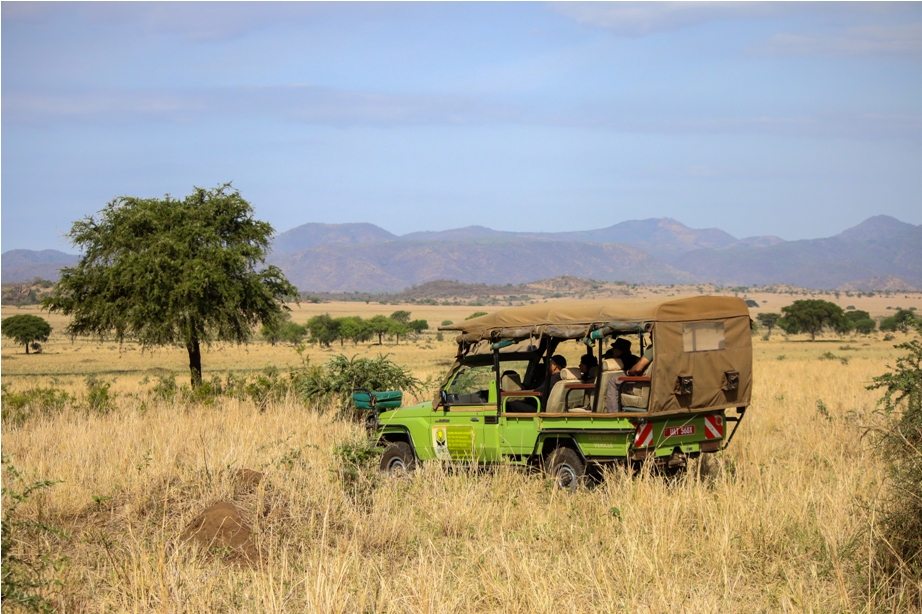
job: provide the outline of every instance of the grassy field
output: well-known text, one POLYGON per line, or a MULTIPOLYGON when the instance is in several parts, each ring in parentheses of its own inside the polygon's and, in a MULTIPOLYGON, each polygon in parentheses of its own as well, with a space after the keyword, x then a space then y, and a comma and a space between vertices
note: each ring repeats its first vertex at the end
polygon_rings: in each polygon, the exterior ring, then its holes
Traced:
MULTIPOLYGON (((382 480, 370 466, 352 464, 343 449, 361 449, 362 429, 336 419, 326 408, 308 407, 291 398, 260 408, 249 402, 223 398, 208 406, 158 400, 150 392, 158 377, 173 372, 184 382, 188 376, 184 349, 167 349, 145 354, 135 347, 63 338, 64 319, 43 314, 56 330, 44 353, 30 356, 4 339, 2 354, 4 394, 52 385, 74 396, 64 408, 17 426, 4 421, 1 447, 28 485, 37 480, 61 480, 32 494, 15 513, 61 529, 60 535, 24 529, 13 540, 14 553, 48 555, 42 578, 56 581, 41 590, 57 609, 68 612, 305 612, 754 612, 871 612, 919 608, 882 591, 868 569, 879 541, 874 538, 875 511, 885 481, 884 468, 864 433, 875 420, 876 395, 864 387, 895 360, 894 342, 880 336, 826 336, 814 343, 775 334, 768 340, 755 337, 755 386, 751 409, 728 450, 691 466, 688 476, 675 482, 657 476, 610 473, 602 484, 568 495, 552 490, 542 477, 505 469, 477 472, 426 465, 407 480, 382 480), (252 531, 258 561, 244 565, 228 553, 204 551, 183 535, 200 512, 220 500, 235 502, 252 531), (87 410, 87 374, 110 383, 115 405, 107 411, 87 410), (237 472, 245 467, 265 474, 259 485, 243 484, 237 472)), ((450 336, 440 343, 430 335, 408 343, 307 350, 311 362, 323 363, 336 353, 368 355, 387 353, 422 379, 442 374, 454 353, 450 336)), ((297 365, 301 359, 293 348, 255 343, 247 347, 217 347, 204 352, 205 377, 297 365)), ((343 303, 300 306, 293 314, 298 323, 317 313, 370 316, 400 307, 343 303)), ((481 307, 409 306, 414 318, 458 321, 481 307)), ((857 298, 845 301, 883 316, 886 305, 871 309, 857 298)), ((38 311, 3 308, 3 316, 38 311)), ((7 470, 3 487, 19 488, 7 470)))

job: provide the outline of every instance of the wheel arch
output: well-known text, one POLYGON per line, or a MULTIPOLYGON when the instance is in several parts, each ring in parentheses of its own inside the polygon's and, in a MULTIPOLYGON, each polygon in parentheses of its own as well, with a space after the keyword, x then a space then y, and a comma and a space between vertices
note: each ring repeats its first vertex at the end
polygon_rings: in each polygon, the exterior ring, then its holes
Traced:
POLYGON ((404 442, 409 445, 415 457, 419 459, 415 444, 408 428, 404 427, 390 427, 380 434, 377 441, 379 445, 386 445, 391 443, 404 442))
POLYGON ((546 459, 550 455, 553 450, 559 447, 564 447, 572 449, 579 457, 582 462, 586 463, 587 459, 580 448, 578 444, 572 436, 567 434, 549 434, 539 439, 536 447, 539 458, 546 459))

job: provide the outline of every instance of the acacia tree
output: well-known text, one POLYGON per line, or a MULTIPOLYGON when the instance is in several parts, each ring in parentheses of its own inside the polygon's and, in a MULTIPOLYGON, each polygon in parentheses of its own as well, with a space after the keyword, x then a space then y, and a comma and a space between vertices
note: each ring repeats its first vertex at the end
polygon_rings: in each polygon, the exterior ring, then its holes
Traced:
POLYGON ((870 317, 869 312, 862 310, 845 311, 845 316, 856 330, 862 334, 868 334, 874 331, 877 325, 876 321, 870 317))
POLYGON ((53 328, 44 319, 38 316, 27 314, 20 314, 3 319, 1 323, 3 336, 14 340, 19 344, 25 345, 26 354, 29 354, 29 346, 34 343, 47 341, 53 328))
POLYGON ((815 341, 816 334, 822 331, 827 326, 840 333, 848 332, 851 328, 851 324, 840 307, 833 303, 818 299, 795 300, 794 303, 781 309, 783 316, 778 320, 777 325, 788 333, 793 334, 804 332, 810 334, 811 341, 815 341))
POLYGON ((256 325, 276 322, 285 307, 282 300, 297 296, 297 290, 274 265, 257 271, 264 261, 274 229, 267 223, 253 219, 253 209, 229 183, 210 190, 199 188, 183 199, 119 197, 94 216, 75 222, 68 235, 83 256, 75 267, 63 269, 54 295, 45 299, 44 308, 73 317, 66 330, 72 335, 113 336, 117 340, 134 339, 145 348, 177 344, 187 348, 193 388, 202 383, 201 345, 217 341, 243 343, 250 339, 256 325))
POLYGON ((358 316, 348 316, 339 318, 340 322, 339 329, 341 340, 349 339, 356 345, 360 342, 370 340, 373 334, 367 322, 358 316))
POLYGON ((772 330, 778 321, 781 317, 781 315, 777 313, 762 313, 757 316, 758 321, 768 329, 768 335, 770 335, 772 330))
POLYGON ((313 341, 317 341, 321 346, 330 347, 331 343, 340 338, 340 321, 331 317, 328 313, 315 316, 309 319, 306 324, 306 328, 310 333, 313 341))
POLYGON ((389 333, 394 321, 382 315, 375 315, 367 321, 369 328, 373 334, 378 335, 378 345, 383 345, 383 335, 389 333))

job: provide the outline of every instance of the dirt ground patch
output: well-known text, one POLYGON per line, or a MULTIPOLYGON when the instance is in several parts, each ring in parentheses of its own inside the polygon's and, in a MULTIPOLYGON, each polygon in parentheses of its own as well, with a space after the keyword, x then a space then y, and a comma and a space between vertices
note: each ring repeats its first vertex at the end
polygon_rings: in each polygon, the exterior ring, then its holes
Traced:
POLYGON ((259 555, 254 539, 252 528, 245 520, 241 509, 230 501, 218 501, 206 509, 189 524, 183 535, 184 539, 195 541, 210 552, 223 551, 227 561, 248 564, 252 564, 258 561, 259 555))

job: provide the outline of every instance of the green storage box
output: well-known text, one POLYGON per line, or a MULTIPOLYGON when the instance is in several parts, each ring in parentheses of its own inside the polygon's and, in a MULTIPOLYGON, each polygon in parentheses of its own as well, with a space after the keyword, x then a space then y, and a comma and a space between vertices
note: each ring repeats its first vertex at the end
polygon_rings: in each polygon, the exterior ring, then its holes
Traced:
POLYGON ((356 390, 352 396, 356 409, 368 409, 375 408, 379 410, 392 409, 399 408, 402 403, 402 391, 380 391, 356 390))

